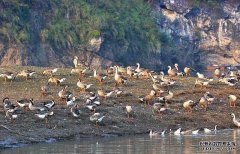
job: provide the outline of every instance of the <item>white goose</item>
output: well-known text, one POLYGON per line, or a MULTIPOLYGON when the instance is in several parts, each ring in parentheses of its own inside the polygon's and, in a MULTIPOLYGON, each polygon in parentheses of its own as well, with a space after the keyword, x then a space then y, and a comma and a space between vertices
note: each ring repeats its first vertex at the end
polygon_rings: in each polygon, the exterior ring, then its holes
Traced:
POLYGON ((164 136, 166 131, 168 130, 166 129, 162 131, 161 134, 163 136, 164 136))
POLYGON ((198 78, 202 79, 206 79, 205 78, 204 74, 201 74, 198 72, 196 73, 198 78))
POLYGON ((150 137, 159 136, 159 132, 155 131, 154 132, 151 128, 149 134, 150 137))
POLYGON ((204 128, 204 133, 209 133, 213 131, 217 132, 215 131, 217 131, 217 126, 216 124, 214 130, 208 129, 209 128, 204 128))
POLYGON ((90 117, 90 121, 94 123, 95 123, 96 126, 99 127, 99 123, 102 122, 102 121, 105 116, 101 116, 100 113, 95 113, 91 116, 90 117))
POLYGON ((236 118, 234 113, 231 113, 231 115, 233 118, 233 123, 238 127, 240 127, 240 119, 236 118))
POLYGON ((144 70, 140 68, 140 64, 138 63, 136 63, 137 67, 135 70, 135 72, 139 73, 143 71, 144 70))
POLYGON ((199 131, 199 129, 192 131, 193 136, 194 135, 197 135, 199 131))
POLYGON ((181 128, 177 129, 175 132, 174 130, 174 135, 180 135, 181 133, 181 128))
POLYGON ((126 109, 128 118, 133 117, 133 114, 134 112, 131 106, 130 105, 126 105, 126 109))

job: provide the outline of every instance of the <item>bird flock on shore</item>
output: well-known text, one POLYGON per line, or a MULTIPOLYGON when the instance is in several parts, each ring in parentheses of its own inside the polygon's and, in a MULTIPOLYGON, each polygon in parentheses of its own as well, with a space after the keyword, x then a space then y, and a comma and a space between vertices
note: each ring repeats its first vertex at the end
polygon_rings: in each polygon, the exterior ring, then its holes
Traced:
MULTIPOLYGON (((115 97, 120 97, 127 93, 121 88, 127 85, 134 80, 141 80, 150 79, 152 82, 152 89, 146 94, 138 97, 138 101, 147 107, 151 107, 154 114, 163 114, 167 112, 171 112, 171 102, 174 96, 173 90, 171 92, 171 87, 175 85, 178 79, 178 78, 191 76, 192 69, 189 67, 185 67, 181 73, 177 63, 172 67, 168 65, 167 75, 163 72, 157 73, 151 70, 142 68, 138 62, 135 66, 130 66, 124 67, 116 65, 107 68, 105 74, 100 74, 97 69, 89 69, 91 68, 81 66, 78 61, 78 57, 75 56, 73 61, 74 67, 69 73, 71 75, 80 75, 76 85, 82 93, 87 92, 84 105, 84 106, 93 113, 89 116, 89 120, 99 127, 99 123, 101 123, 107 115, 97 112, 97 108, 103 103, 100 103, 115 94, 115 97), (115 85, 113 89, 105 92, 101 85, 105 85, 110 78, 114 79, 115 85), (98 84, 89 83, 85 83, 84 78, 95 78, 98 84), (86 72, 91 70, 92 76, 86 77, 86 72), (91 87, 95 86, 99 89, 95 91, 91 91, 91 87)), ((9 97, 5 97, 3 100, 3 107, 5 112, 6 118, 12 121, 16 120, 23 112, 27 112, 29 110, 35 113, 36 118, 44 120, 48 124, 48 117, 54 115, 53 107, 57 104, 53 99, 41 101, 35 103, 33 99, 19 99, 16 103, 12 103, 9 97)), ((221 70, 218 66, 214 71, 214 79, 207 78, 205 75, 198 72, 196 74, 197 77, 194 84, 194 88, 207 89, 211 82, 216 81, 227 85, 231 88, 236 88, 240 79, 240 71, 238 70, 226 73, 221 70)), ((64 85, 62 89, 58 93, 59 99, 64 102, 67 107, 74 118, 80 118, 83 111, 79 110, 80 105, 76 101, 77 99, 72 92, 68 90, 68 85, 64 85)), ((194 107, 199 106, 203 111, 207 111, 209 106, 217 99, 208 91, 197 101, 187 100, 182 103, 182 107, 187 113, 191 114, 194 107)), ((48 69, 43 71, 42 74, 49 77, 47 84, 40 87, 43 97, 49 96, 51 86, 58 86, 63 84, 68 78, 60 78, 55 75, 59 68, 55 68, 53 69, 48 69)), ((0 77, 4 78, 5 82, 9 81, 13 83, 16 78, 21 78, 27 80, 31 78, 36 72, 32 70, 23 70, 16 74, 9 72, 0 73, 0 77)), ((235 108, 238 99, 236 95, 232 94, 226 97, 231 108, 235 108)), ((127 114, 127 118, 134 118, 134 110, 132 106, 126 104, 125 111, 127 114)), ((188 132, 181 131, 180 127, 177 131, 168 131, 175 135, 188 133, 197 134, 199 130, 192 130, 188 132)), ((149 136, 153 136, 164 135, 167 131, 166 129, 161 132, 150 130, 149 136)), ((236 118, 235 113, 230 113, 233 118, 233 124, 240 128, 240 119, 236 118)), ((210 129, 205 128, 203 132, 207 133, 212 131, 210 129)), ((214 130, 216 132, 216 126, 214 130)))

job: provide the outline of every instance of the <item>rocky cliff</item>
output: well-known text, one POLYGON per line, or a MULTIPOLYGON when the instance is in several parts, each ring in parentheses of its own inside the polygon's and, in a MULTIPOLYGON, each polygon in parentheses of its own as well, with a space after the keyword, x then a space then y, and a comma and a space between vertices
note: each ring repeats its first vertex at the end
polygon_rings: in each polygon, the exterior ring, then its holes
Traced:
POLYGON ((178 56, 180 63, 185 64, 198 63, 203 66, 215 64, 236 64, 240 62, 240 0, 205 0, 201 1, 193 0, 161 0, 155 4, 156 10, 155 14, 160 30, 165 32, 173 38, 179 49, 177 54, 182 53, 180 57, 178 56))

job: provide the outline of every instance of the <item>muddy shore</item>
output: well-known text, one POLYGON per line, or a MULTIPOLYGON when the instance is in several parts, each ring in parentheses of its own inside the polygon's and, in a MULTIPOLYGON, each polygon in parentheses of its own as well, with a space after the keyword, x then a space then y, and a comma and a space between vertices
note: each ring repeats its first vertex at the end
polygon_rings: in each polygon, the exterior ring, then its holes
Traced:
MULTIPOLYGON (((42 142, 47 142, 70 139, 74 138, 118 135, 116 136, 142 134, 148 133, 150 129, 161 131, 165 129, 170 129, 174 130, 181 127, 183 130, 194 129, 202 129, 206 127, 213 129, 216 124, 219 129, 232 128, 236 128, 232 122, 231 113, 235 113, 238 117, 240 113, 239 99, 236 108, 229 107, 227 100, 228 94, 233 94, 240 98, 240 84, 233 89, 224 84, 218 82, 214 80, 207 88, 194 88, 195 77, 178 77, 175 85, 168 88, 169 90, 173 91, 174 95, 173 99, 170 104, 168 112, 161 114, 154 114, 151 106, 146 106, 138 101, 138 97, 149 93, 152 88, 152 81, 149 79, 134 79, 130 80, 128 85, 121 87, 126 93, 122 96, 116 97, 113 95, 109 98, 105 100, 100 99, 101 105, 97 107, 96 112, 107 115, 98 128, 88 119, 92 113, 86 109, 84 96, 89 92, 80 92, 76 85, 78 79, 78 75, 70 75, 70 69, 61 69, 57 72, 57 76, 67 78, 66 82, 58 86, 51 86, 51 95, 43 96, 40 91, 40 86, 46 83, 49 77, 42 75, 42 71, 47 68, 31 67, 5 67, 0 69, 0 73, 9 70, 15 72, 25 69, 31 69, 37 72, 33 77, 27 80, 17 78, 12 82, 5 82, 0 78, 0 98, 9 97, 12 102, 16 105, 16 100, 23 98, 32 98, 36 101, 45 100, 54 98, 57 104, 53 109, 54 115, 49 117, 47 125, 44 121, 38 119, 34 116, 35 112, 31 111, 21 111, 19 118, 14 121, 5 118, 5 113, 1 103, 0 108, 0 149, 18 146, 22 144, 28 144, 42 142), (57 94, 66 84, 69 88, 77 98, 76 103, 80 104, 81 116, 75 119, 70 113, 69 108, 66 107, 65 102, 59 99, 57 94), (215 101, 209 106, 206 112, 196 105, 192 113, 187 113, 182 106, 183 102, 190 99, 197 102, 207 90, 216 97, 215 101), (132 105, 134 112, 133 118, 128 119, 125 109, 125 105, 132 105)), ((95 84, 90 90, 96 92, 97 89, 101 88, 107 91, 113 90, 114 82, 113 78, 109 79, 102 85, 98 85, 96 81, 90 77, 86 77, 83 82, 95 84)), ((163 87, 163 91, 168 89, 163 87)), ((88 73, 86 76, 93 75, 88 73)), ((149 103, 153 104, 154 100, 149 103)))

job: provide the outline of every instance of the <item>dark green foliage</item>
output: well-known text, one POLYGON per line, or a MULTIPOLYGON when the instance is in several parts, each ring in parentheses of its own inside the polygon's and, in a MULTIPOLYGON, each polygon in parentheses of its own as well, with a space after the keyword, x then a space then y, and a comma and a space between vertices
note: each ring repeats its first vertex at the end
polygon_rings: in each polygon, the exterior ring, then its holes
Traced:
POLYGON ((152 51, 157 52, 160 47, 160 34, 151 15, 151 9, 148 3, 144 3, 143 1, 139 0, 124 1, 114 0, 104 0, 98 4, 100 9, 104 12, 106 17, 105 20, 106 22, 102 25, 101 30, 104 38, 112 41, 105 41, 106 44, 112 45, 116 48, 121 50, 116 50, 112 49, 114 57, 117 61, 123 61, 124 59, 129 62, 125 54, 128 53, 128 56, 134 56, 138 59, 136 56, 142 55, 142 56, 147 54, 152 51))
POLYGON ((124 54, 128 52, 139 52, 144 54, 150 51, 160 51, 160 40, 162 38, 152 17, 150 4, 141 0, 130 0, 128 1, 112 0, 47 0, 43 1, 33 0, 0 0, 1 7, 0 11, 0 33, 2 40, 8 41, 9 45, 14 44, 22 44, 31 42, 33 38, 29 37, 34 33, 39 36, 41 43, 49 43, 55 50, 76 49, 83 49, 87 46, 90 39, 102 37, 104 38, 104 43, 111 43, 113 46, 122 48, 121 52, 124 54), (40 30, 36 31, 32 29, 32 21, 37 19, 31 16, 32 12, 37 12, 39 16, 41 16, 40 30))
POLYGON ((0 2, 0 11, 1 9, 0 16, 0 34, 3 36, 2 39, 7 40, 9 45, 17 43, 27 43, 30 39, 29 35, 29 31, 30 25, 29 27, 30 11, 30 7, 25 1, 17 0, 3 0, 1 1, 0 2))
POLYGON ((194 7, 201 8, 202 7, 214 9, 215 8, 219 8, 220 7, 220 3, 218 3, 222 0, 193 0, 192 3, 193 8, 194 7))

